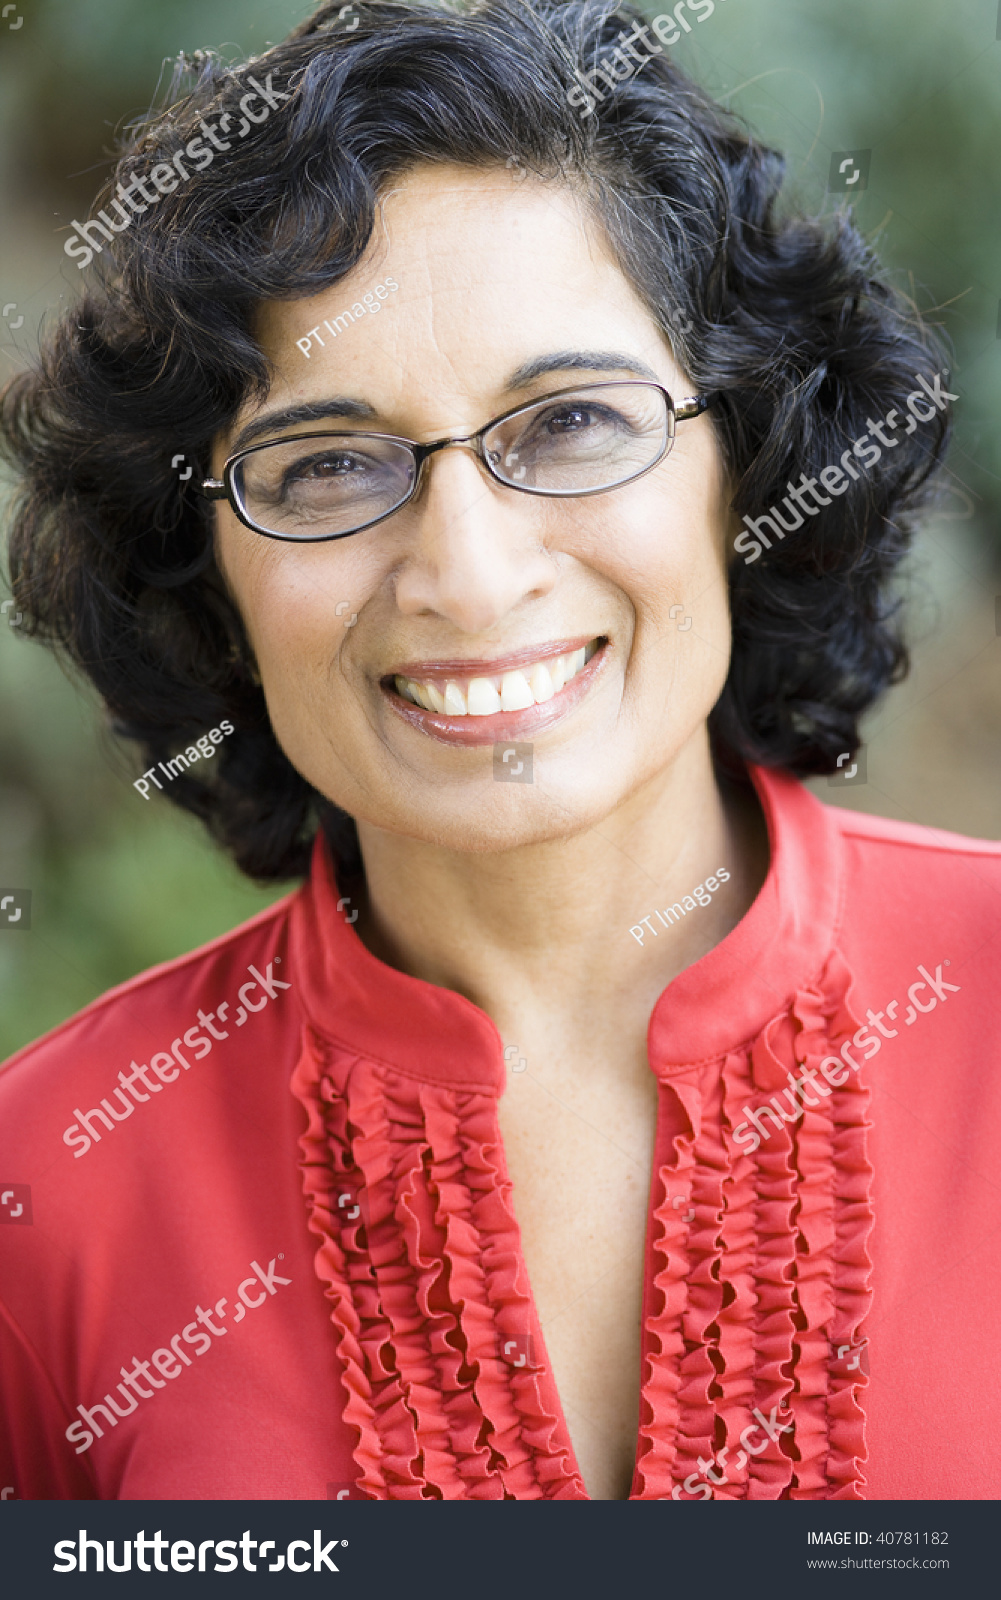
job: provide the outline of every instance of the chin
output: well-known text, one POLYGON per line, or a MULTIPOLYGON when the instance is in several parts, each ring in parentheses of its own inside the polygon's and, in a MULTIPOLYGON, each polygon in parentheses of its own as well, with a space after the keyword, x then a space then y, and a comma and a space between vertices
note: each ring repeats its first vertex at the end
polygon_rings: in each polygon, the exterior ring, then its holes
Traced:
POLYGON ((428 795, 427 804, 394 805, 377 813, 365 805, 352 812, 358 823, 416 840, 441 850, 470 855, 500 853, 569 839, 603 822, 620 797, 586 793, 584 783, 551 784, 543 793, 536 784, 506 783, 497 785, 502 794, 482 794, 486 783, 494 789, 489 768, 482 784, 460 786, 453 800, 434 792, 428 795))

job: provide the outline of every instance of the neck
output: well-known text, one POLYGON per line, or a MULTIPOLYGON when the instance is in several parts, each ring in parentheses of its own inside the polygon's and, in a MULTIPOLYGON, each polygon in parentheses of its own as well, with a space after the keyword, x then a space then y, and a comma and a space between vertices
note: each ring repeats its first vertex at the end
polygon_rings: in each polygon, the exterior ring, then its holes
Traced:
POLYGON ((721 941, 747 911, 767 872, 767 840, 756 796, 720 783, 714 769, 704 733, 673 762, 594 826, 573 836, 491 853, 456 852, 358 823, 368 897, 357 930, 375 956, 415 977, 462 993, 492 1017, 504 1037, 514 1037, 532 1019, 578 1034, 598 1007, 607 1016, 646 1018, 667 982, 721 941), (723 867, 730 873, 706 905, 692 902, 692 890, 723 867), (665 921, 655 915, 688 896, 686 915, 665 921))

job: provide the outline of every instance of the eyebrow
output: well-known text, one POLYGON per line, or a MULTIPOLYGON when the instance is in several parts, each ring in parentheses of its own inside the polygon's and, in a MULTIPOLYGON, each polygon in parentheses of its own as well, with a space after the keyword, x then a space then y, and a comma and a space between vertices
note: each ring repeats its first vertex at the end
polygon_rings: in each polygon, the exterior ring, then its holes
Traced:
MULTIPOLYGON (((371 421, 379 416, 370 404, 344 396, 306 402, 264 413, 245 425, 230 445, 228 454, 234 455, 262 437, 292 427, 313 422, 346 418, 355 421, 371 421)), ((657 383, 661 382, 660 376, 648 365, 631 354, 614 351, 562 350, 538 357, 524 363, 511 374, 505 387, 507 393, 526 387, 541 376, 558 371, 629 372, 657 383)))
POLYGON ((633 355, 619 351, 563 350, 533 359, 525 363, 514 372, 508 382, 507 389, 512 390, 525 386, 536 378, 551 372, 568 370, 601 372, 628 371, 657 383, 662 379, 653 369, 633 355))
POLYGON ((265 413, 246 424, 230 445, 229 454, 234 455, 262 436, 290 427, 322 420, 346 418, 356 421, 373 419, 378 415, 373 407, 364 402, 346 397, 335 397, 311 402, 307 402, 265 413))

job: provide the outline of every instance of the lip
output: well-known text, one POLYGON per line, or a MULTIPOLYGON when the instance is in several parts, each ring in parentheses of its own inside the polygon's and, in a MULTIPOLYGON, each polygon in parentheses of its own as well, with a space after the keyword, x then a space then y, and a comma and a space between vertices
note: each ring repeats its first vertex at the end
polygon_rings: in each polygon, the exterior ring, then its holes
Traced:
POLYGON ((384 675, 383 681, 391 683, 394 677, 400 676, 422 681, 429 679, 499 675, 539 661, 551 659, 586 646, 595 638, 605 636, 592 633, 587 635, 536 646, 527 646, 506 656, 489 659, 442 659, 406 662, 395 666, 384 675))
POLYGON ((399 676, 432 677, 443 667, 454 675, 460 668, 464 674, 476 668, 484 675, 509 670, 584 646, 597 636, 602 640, 592 657, 572 680, 549 701, 515 712, 501 712, 485 717, 448 717, 425 709, 404 699, 383 683, 383 692, 395 713, 426 736, 452 746, 481 746, 510 741, 527 741, 569 715, 586 696, 603 667, 607 657, 608 637, 592 635, 577 640, 544 647, 544 653, 520 652, 491 663, 419 663, 419 670, 400 669, 399 676))

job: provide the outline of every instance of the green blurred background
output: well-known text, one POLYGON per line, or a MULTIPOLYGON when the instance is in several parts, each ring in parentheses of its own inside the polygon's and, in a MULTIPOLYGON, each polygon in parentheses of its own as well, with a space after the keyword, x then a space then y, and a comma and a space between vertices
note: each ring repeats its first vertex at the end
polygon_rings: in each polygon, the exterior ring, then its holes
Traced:
MULTIPOLYGON (((868 188, 853 199, 858 221, 928 320, 943 323, 957 351, 948 386, 960 394, 949 492, 919 540, 904 581, 915 670, 867 720, 865 784, 812 783, 824 800, 974 835, 1001 838, 1001 644, 996 599, 1001 590, 1001 146, 1001 4, 992 0, 717 0, 715 12, 684 35, 671 54, 789 156, 789 187, 810 211, 830 210, 844 199, 826 192, 832 151, 871 150, 868 188)), ((286 891, 246 883, 189 820, 158 796, 145 803, 131 786, 134 759, 111 738, 92 692, 69 681, 44 649, 20 637, 10 608, 0 623, 0 886, 32 889, 32 930, 0 929, 0 1058, 58 1023, 106 988, 225 931, 286 891)), ((254 0, 21 0, 0 23, 0 218, 0 382, 27 362, 39 329, 78 292, 78 275, 61 250, 68 222, 85 216, 107 169, 113 130, 148 105, 177 51, 212 47, 233 62, 283 36, 312 6, 254 0)))

